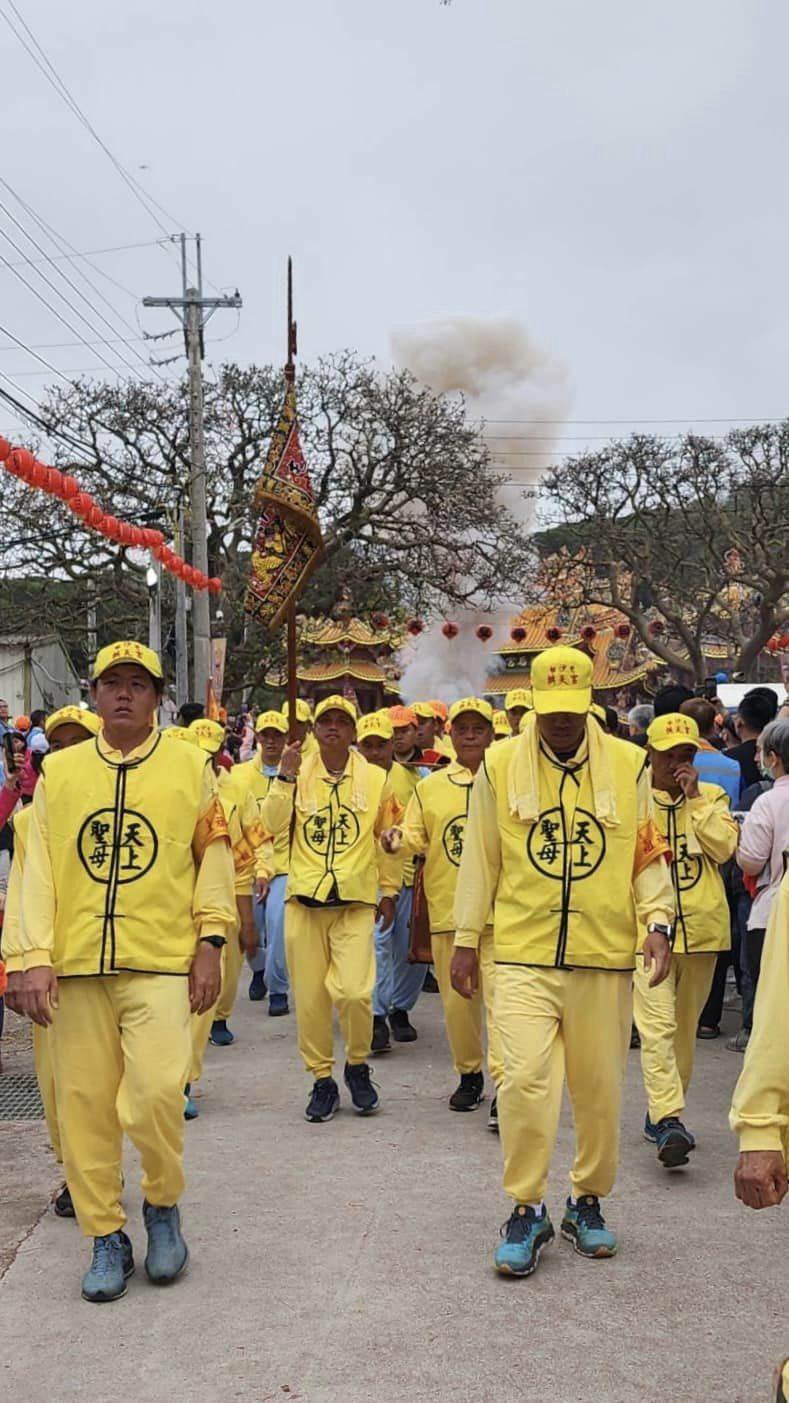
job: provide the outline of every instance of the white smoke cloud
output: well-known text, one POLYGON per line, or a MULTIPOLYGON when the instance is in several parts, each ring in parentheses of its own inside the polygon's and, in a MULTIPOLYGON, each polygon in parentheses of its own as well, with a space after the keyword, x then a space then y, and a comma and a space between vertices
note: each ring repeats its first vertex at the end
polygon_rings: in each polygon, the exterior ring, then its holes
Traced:
MULTIPOLYGON (((463 393, 469 418, 481 420, 480 431, 489 448, 491 463, 510 478, 498 490, 499 501, 528 529, 534 525, 534 505, 523 494, 534 487, 553 458, 554 441, 569 408, 570 392, 566 369, 534 343, 522 324, 511 319, 486 320, 457 316, 391 335, 393 359, 437 393, 463 393)), ((491 662, 490 642, 480 642, 474 634, 480 623, 491 623, 497 637, 506 632, 510 616, 522 607, 522 600, 506 597, 506 581, 501 581, 502 608, 493 616, 470 610, 458 610, 452 615, 460 630, 455 640, 446 640, 441 631, 443 620, 432 621, 407 659, 400 690, 407 701, 439 696, 446 701, 481 691, 491 662)))

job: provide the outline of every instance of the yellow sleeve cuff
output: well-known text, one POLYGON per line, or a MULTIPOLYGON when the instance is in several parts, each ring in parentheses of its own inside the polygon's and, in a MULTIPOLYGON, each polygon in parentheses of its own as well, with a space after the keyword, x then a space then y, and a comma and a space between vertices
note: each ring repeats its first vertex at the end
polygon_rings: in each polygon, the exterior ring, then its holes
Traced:
POLYGON ((455 932, 454 945, 457 947, 478 950, 481 936, 481 933, 464 930, 459 930, 455 932))
POLYGON ((52 951, 45 949, 39 949, 37 950, 27 950, 22 954, 23 967, 25 971, 41 966, 52 967, 52 951))
POLYGON ((24 972, 24 958, 22 954, 7 955, 3 961, 7 975, 8 974, 24 972))
POLYGON ((783 1143, 781 1130, 780 1126, 766 1126, 762 1127, 750 1126, 742 1126, 739 1130, 739 1146, 741 1152, 776 1151, 783 1153, 783 1143))

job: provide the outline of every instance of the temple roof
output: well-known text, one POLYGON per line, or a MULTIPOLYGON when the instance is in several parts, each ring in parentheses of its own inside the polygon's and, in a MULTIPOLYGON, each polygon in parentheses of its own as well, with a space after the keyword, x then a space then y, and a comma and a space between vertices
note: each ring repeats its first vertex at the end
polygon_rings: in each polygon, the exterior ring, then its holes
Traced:
POLYGON ((338 647, 342 645, 366 648, 399 648, 403 641, 402 629, 387 623, 386 627, 375 629, 369 624, 357 618, 343 618, 338 620, 325 617, 305 618, 301 625, 300 643, 327 648, 338 647))
MULTIPOLYGON (((348 677, 358 682, 382 686, 385 690, 397 695, 397 683, 378 665, 361 659, 351 659, 335 663, 315 663, 303 665, 297 668, 297 681, 311 685, 318 685, 339 680, 348 677)), ((286 685, 286 677, 284 671, 272 670, 266 676, 266 684, 273 687, 281 687, 286 685)))

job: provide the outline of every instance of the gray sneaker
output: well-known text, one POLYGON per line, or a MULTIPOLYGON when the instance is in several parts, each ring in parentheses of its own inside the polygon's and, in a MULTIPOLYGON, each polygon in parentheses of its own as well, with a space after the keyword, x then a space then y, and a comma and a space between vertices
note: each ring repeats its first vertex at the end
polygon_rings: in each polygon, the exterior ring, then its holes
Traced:
POLYGON ((82 1298, 92 1303, 104 1303, 119 1299, 126 1294, 126 1280, 135 1272, 132 1245, 127 1235, 119 1230, 112 1233, 94 1238, 92 1264, 82 1279, 82 1298))
POLYGON ((727 1050, 740 1053, 744 1053, 747 1048, 750 1037, 750 1029, 741 1028, 737 1034, 727 1040, 725 1045, 727 1050))
POLYGON ((145 1201, 143 1205, 143 1217, 148 1237, 148 1249, 144 1265, 149 1280, 154 1284, 167 1284, 175 1280, 186 1267, 188 1259, 188 1249, 181 1232, 178 1206, 155 1206, 145 1201))

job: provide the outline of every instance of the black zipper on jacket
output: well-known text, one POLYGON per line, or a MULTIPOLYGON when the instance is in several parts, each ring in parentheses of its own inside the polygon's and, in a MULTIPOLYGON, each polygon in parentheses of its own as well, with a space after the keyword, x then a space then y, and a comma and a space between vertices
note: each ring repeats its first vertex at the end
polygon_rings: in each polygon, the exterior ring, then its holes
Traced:
POLYGON ((671 874, 676 906, 675 940, 676 944, 676 931, 681 927, 684 944, 684 953, 688 953, 688 944, 687 933, 679 883, 678 854, 678 843, 679 837, 677 823, 677 810, 680 805, 662 805, 657 805, 668 814, 668 840, 672 853, 671 874))
MULTIPOLYGON (((558 968, 564 967, 569 926, 570 905, 572 889, 572 842, 568 843, 568 835, 567 822, 563 804, 563 792, 568 777, 576 784, 580 795, 580 782, 576 777, 576 770, 581 766, 574 768, 564 768, 559 788, 558 805, 562 827, 563 868, 561 881, 562 887, 562 901, 560 923, 555 963, 558 968)), ((576 805, 573 811, 572 828, 574 830, 578 796, 576 796, 576 805)))
POLYGON ((115 927, 115 907, 119 882, 122 830, 125 804, 127 768, 124 764, 116 768, 116 777, 113 816, 113 842, 110 869, 105 897, 100 966, 100 973, 106 973, 106 955, 107 941, 109 936, 111 950, 110 959, 110 969, 114 969, 116 954, 115 927))

